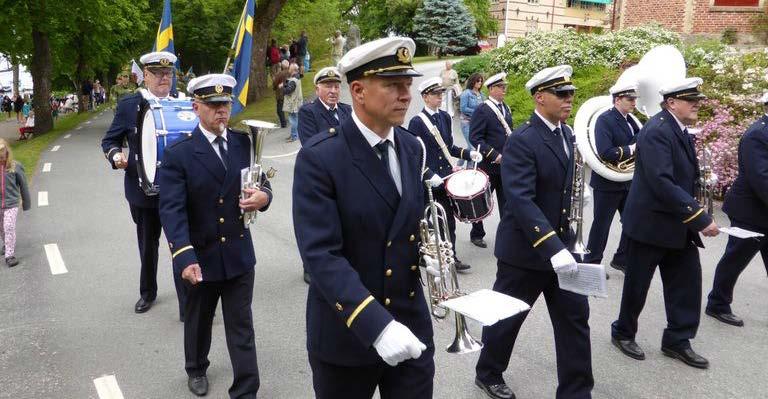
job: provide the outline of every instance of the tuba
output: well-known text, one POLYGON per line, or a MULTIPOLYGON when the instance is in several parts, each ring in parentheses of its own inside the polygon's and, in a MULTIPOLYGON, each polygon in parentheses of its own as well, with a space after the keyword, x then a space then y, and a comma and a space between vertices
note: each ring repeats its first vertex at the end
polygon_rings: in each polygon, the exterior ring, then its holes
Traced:
MULTIPOLYGON (((597 150, 595 136, 596 119, 614 106, 612 96, 597 96, 589 99, 580 106, 574 120, 574 132, 576 144, 574 152, 574 174, 569 222, 576 225, 576 237, 570 249, 575 254, 586 253, 583 242, 583 196, 585 180, 585 164, 596 173, 606 179, 617 182, 625 182, 632 179, 634 172, 634 157, 618 163, 604 161, 597 150)), ((651 117, 661 111, 662 97, 658 91, 668 83, 685 78, 686 70, 684 58, 676 48, 670 45, 661 45, 653 48, 643 56, 639 63, 625 70, 619 78, 617 82, 632 81, 637 83, 637 110, 646 116, 651 117)), ((632 114, 628 114, 634 119, 638 126, 642 127, 642 123, 632 114)))
MULTIPOLYGON (((260 189, 264 181, 262 180, 263 169, 261 162, 263 146, 263 141, 268 132, 277 128, 277 126, 271 123, 257 120, 245 120, 241 122, 248 126, 250 131, 250 140, 252 145, 251 152, 251 163, 247 171, 241 172, 241 199, 245 196, 245 189, 260 189)), ((248 228, 250 224, 254 223, 257 215, 257 211, 244 212, 243 219, 244 227, 248 228)), ((276 172, 275 168, 270 168, 266 173, 266 178, 273 178, 276 172)))
MULTIPOLYGON (((455 268, 454 253, 451 242, 446 212, 442 205, 435 201, 431 186, 427 185, 429 203, 424 210, 424 217, 420 222, 420 254, 430 256, 438 262, 439 277, 426 272, 429 295, 429 303, 432 314, 436 320, 440 321, 448 317, 449 309, 440 305, 443 301, 464 295, 459 289, 457 273, 455 268)), ((482 348, 482 344, 471 336, 467 327, 465 317, 455 311, 455 334, 453 342, 446 348, 447 352, 461 354, 473 352, 482 348)))

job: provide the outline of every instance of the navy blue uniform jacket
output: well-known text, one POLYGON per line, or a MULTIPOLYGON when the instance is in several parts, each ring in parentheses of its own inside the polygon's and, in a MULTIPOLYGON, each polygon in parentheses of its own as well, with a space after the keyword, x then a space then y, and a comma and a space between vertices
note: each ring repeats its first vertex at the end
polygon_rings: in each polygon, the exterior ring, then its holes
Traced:
MULTIPOLYGON (((595 129, 595 142, 598 154, 603 161, 606 161, 614 164, 631 158, 629 145, 635 144, 635 133, 639 131, 638 127, 632 119, 630 119, 635 131, 633 132, 630 128, 625 117, 614 107, 600 115, 597 119, 595 129)), ((591 187, 597 190, 612 191, 628 191, 631 184, 631 180, 626 182, 615 182, 604 178, 592 170, 590 182, 591 187)))
POLYGON ((764 115, 750 127, 742 137, 739 146, 738 176, 729 190, 723 206, 724 212, 730 217, 736 220, 768 230, 768 115, 764 115))
POLYGON ((637 138, 635 169, 633 180, 627 200, 622 220, 623 230, 630 238, 645 243, 665 248, 683 249, 691 240, 699 246, 703 245, 698 233, 712 222, 712 219, 693 197, 698 186, 699 168, 692 140, 687 134, 683 132, 670 112, 663 110, 651 118, 641 130, 637 138))
POLYGON ((505 146, 501 165, 502 185, 507 199, 504 212, 496 234, 495 256, 505 263, 524 268, 552 270, 550 258, 570 243, 572 235, 568 221, 573 173, 573 137, 570 128, 566 124, 561 124, 571 156, 567 158, 563 149, 563 138, 554 134, 537 114, 533 114, 527 122, 513 132, 505 146))
MULTIPOLYGON (((241 189, 240 170, 250 165, 250 141, 246 133, 229 130, 227 136, 227 151, 229 162, 227 169, 197 126, 191 136, 174 143, 165 149, 162 168, 160 168, 159 179, 162 189, 160 195, 160 217, 172 256, 174 273, 180 274, 189 264, 200 263, 203 281, 218 281, 230 279, 251 271, 256 262, 250 230, 244 227, 239 204, 241 189)), ((265 212, 272 200, 271 186, 262 175, 264 182, 263 190, 268 194, 270 203, 260 210, 265 212)))
POLYGON ((141 147, 140 137, 136 129, 139 109, 143 99, 141 94, 137 92, 125 97, 118 102, 114 118, 101 143, 102 149, 113 169, 117 169, 112 158, 115 153, 122 150, 123 142, 127 140, 129 150, 128 165, 125 170, 124 185, 125 197, 131 205, 144 208, 158 208, 158 196, 147 196, 140 187, 138 178, 137 159, 138 152, 141 147))
POLYGON ((301 106, 299 110, 298 119, 298 133, 301 144, 308 142, 309 138, 318 133, 327 131, 339 125, 339 123, 351 115, 352 109, 350 105, 341 103, 337 103, 337 109, 338 121, 325 107, 319 99, 316 99, 312 102, 301 106))
POLYGON ((415 137, 400 127, 395 128, 395 145, 401 169, 402 199, 383 164, 350 117, 343 122, 333 135, 316 135, 302 147, 296 160, 293 190, 293 210, 294 228, 301 257, 312 277, 307 300, 307 348, 311 354, 328 363, 349 366, 377 364, 382 361, 372 345, 388 323, 394 319, 407 326, 421 341, 430 346, 432 342, 432 321, 420 282, 419 257, 419 223, 424 207, 421 173, 422 148, 415 137))
MULTIPOLYGON (((409 122, 408 130, 419 138, 424 142, 427 154, 426 159, 426 165, 432 172, 437 173, 440 177, 444 177, 452 173, 451 165, 444 155, 436 140, 426 126, 420 116, 416 115, 409 122)), ((470 151, 455 145, 453 141, 452 133, 451 118, 449 114, 444 111, 440 110, 435 114, 437 119, 437 123, 431 118, 432 122, 438 130, 444 143, 451 156, 466 160, 471 160, 470 155, 470 151)), ((421 111, 429 117, 425 109, 421 111)))
MULTIPOLYGON (((469 135, 471 144, 473 148, 481 152, 484 158, 479 165, 483 170, 490 174, 500 174, 500 165, 492 163, 503 150, 507 137, 506 131, 494 112, 486 103, 481 103, 473 114, 470 121, 470 130, 469 135)), ((510 128, 513 128, 511 111, 505 104, 505 119, 510 128)))

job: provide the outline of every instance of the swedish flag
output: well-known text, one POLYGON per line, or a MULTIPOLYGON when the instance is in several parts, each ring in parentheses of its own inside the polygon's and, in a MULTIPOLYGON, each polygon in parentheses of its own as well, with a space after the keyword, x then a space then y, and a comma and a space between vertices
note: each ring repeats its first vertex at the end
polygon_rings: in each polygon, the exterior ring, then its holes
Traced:
POLYGON ((225 73, 229 73, 236 79, 237 83, 233 91, 234 100, 232 110, 232 116, 242 111, 246 105, 249 83, 250 66, 253 43, 253 30, 255 6, 255 0, 247 0, 236 31, 232 47, 233 49, 234 61, 225 67, 225 73))
MULTIPOLYGON (((163 12, 161 20, 153 47, 153 51, 166 51, 176 55, 174 46, 171 7, 171 0, 164 0, 163 12)), ((171 92, 174 96, 177 92, 176 87, 177 80, 175 72, 172 78, 171 92)), ((177 59, 175 67, 178 69, 179 65, 179 60, 177 59)))

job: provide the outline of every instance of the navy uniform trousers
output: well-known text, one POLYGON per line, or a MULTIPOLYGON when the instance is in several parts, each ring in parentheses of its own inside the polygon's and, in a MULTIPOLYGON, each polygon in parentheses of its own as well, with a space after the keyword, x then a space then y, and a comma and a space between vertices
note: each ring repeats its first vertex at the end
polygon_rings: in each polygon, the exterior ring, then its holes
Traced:
POLYGON ((695 337, 700 320, 702 274, 697 246, 691 241, 682 249, 665 248, 641 242, 628 238, 627 265, 625 275, 619 318, 612 325, 612 337, 622 340, 634 340, 638 327, 638 318, 645 304, 649 288, 658 264, 662 281, 667 322, 662 338, 662 346, 676 349, 690 347, 689 340, 695 337))
MULTIPOLYGON (((554 271, 527 269, 516 267, 498 260, 498 268, 493 290, 515 297, 533 306, 541 294, 544 295, 554 332, 558 379, 557 398, 591 398, 591 389, 594 383, 592 375, 590 333, 588 322, 589 316, 589 304, 585 296, 560 289, 554 271)), ((483 328, 482 341, 485 346, 494 350, 482 350, 476 367, 477 379, 490 385, 503 383, 502 374, 507 369, 517 336, 528 314, 525 312, 498 322, 494 326, 483 328)))
MULTIPOLYGON (((730 305, 733 300, 733 291, 739 276, 759 251, 765 264, 768 257, 768 238, 764 237, 758 238, 742 239, 729 236, 725 251, 717 266, 712 289, 708 297, 707 309, 719 313, 732 313, 730 305)), ((748 224, 740 222, 731 218, 731 226, 738 227, 768 235, 768 230, 757 228, 748 224)))
MULTIPOLYGON (((608 191, 595 189, 593 192, 594 206, 594 218, 590 229, 588 241, 588 247, 589 253, 584 256, 584 263, 601 263, 609 235, 610 229, 615 214, 618 209, 620 217, 623 216, 624 208, 628 191, 608 191)), ((613 262, 619 265, 626 265, 626 252, 627 238, 622 231, 620 239, 619 245, 613 257, 613 262)))

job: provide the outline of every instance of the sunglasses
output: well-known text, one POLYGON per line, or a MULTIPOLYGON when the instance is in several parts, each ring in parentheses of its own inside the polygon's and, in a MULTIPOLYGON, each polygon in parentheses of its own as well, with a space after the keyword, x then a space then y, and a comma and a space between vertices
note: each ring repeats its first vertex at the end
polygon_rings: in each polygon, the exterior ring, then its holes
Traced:
POLYGON ((574 96, 575 92, 574 90, 570 90, 556 91, 554 89, 550 89, 545 91, 556 96, 561 99, 572 97, 574 96))

